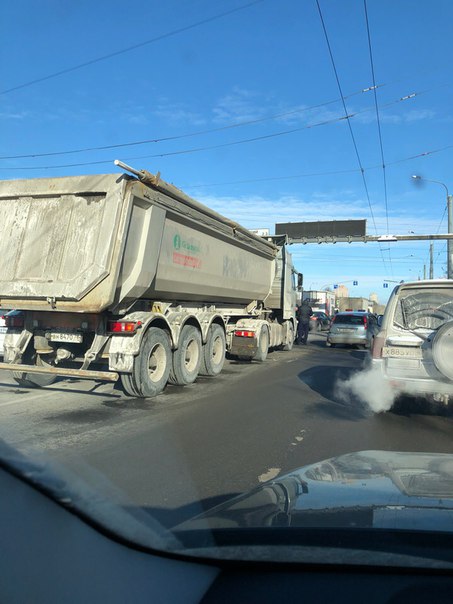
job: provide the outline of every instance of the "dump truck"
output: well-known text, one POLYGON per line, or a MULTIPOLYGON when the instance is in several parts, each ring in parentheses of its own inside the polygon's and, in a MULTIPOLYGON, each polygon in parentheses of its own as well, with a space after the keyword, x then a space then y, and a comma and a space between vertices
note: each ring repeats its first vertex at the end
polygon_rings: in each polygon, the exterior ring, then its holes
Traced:
POLYGON ((18 383, 29 387, 50 385, 58 376, 118 382, 130 397, 154 397, 169 384, 185 385, 194 382, 199 375, 215 376, 222 371, 226 352, 243 360, 265 361, 269 348, 292 349, 297 326, 295 317, 296 293, 302 282, 284 245, 256 235, 193 199, 157 176, 116 161, 123 173, 0 181, 0 308, 15 310, 7 314, 3 369, 10 370, 18 383))

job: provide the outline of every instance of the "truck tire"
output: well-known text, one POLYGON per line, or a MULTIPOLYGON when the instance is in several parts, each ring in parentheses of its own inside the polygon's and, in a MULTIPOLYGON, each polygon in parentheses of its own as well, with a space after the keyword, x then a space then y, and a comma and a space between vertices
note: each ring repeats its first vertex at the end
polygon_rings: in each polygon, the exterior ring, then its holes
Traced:
POLYGON ((173 357, 169 377, 169 383, 176 385, 187 385, 193 383, 197 377, 199 373, 202 357, 202 346, 201 335, 198 329, 191 325, 185 325, 181 331, 178 348, 173 353, 173 357))
POLYGON ((253 358, 255 360, 259 362, 263 362, 266 360, 268 352, 270 340, 269 336, 269 332, 267 328, 263 328, 260 333, 258 344, 258 349, 253 358))
MULTIPOLYGON (((54 383, 57 379, 55 375, 37 374, 31 373, 13 372, 13 377, 17 384, 24 387, 29 388, 39 388, 48 386, 54 383)), ((45 363, 39 355, 36 358, 36 366, 45 366, 49 363, 45 363)))
POLYGON ((124 389, 128 395, 141 398, 151 398, 157 395, 163 391, 168 381, 171 364, 171 349, 169 335, 163 330, 156 327, 150 327, 144 336, 141 343, 140 351, 135 359, 132 374, 127 374, 121 375, 121 381, 124 389))
POLYGON ((212 324, 208 332, 207 340, 202 350, 202 356, 199 374, 203 376, 215 376, 221 373, 225 361, 226 345, 226 339, 224 329, 218 324, 212 324))
POLYGON ((287 343, 282 346, 282 350, 285 351, 291 351, 294 345, 295 336, 294 327, 292 323, 288 321, 287 330, 287 343))

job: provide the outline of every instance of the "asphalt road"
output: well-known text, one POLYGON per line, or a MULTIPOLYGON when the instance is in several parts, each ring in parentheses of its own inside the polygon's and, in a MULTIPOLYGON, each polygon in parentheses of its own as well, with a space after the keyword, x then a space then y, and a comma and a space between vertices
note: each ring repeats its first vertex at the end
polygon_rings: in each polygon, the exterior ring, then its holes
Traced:
POLYGON ((63 380, 46 389, 36 390, 17 387, 6 372, 0 378, 0 437, 24 452, 38 451, 78 472, 101 490, 117 489, 115 494, 122 503, 147 510, 167 526, 171 526, 261 482, 298 467, 347 452, 373 449, 453 453, 453 411, 409 402, 390 413, 374 413, 357 397, 340 398, 338 384, 364 369, 366 351, 343 347, 327 350, 324 334, 311 335, 308 346, 295 347, 291 352, 274 351, 263 364, 228 361, 222 374, 214 379, 202 379, 185 388, 170 387, 155 400, 133 399, 107 385, 75 380, 63 380))

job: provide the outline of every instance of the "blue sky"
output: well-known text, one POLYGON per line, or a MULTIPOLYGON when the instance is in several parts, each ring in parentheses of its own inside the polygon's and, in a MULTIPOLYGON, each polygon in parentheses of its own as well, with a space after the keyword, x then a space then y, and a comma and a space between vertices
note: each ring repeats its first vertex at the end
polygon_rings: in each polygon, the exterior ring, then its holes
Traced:
MULTIPOLYGON (((115 172, 114 158, 157 173, 197 199, 250 228, 274 228, 275 222, 366 218, 368 234, 447 232, 444 187, 428 182, 416 187, 411 174, 445 183, 453 191, 450 169, 453 155, 452 64, 453 3, 449 0, 367 0, 366 5, 373 60, 371 64, 364 0, 318 0, 337 75, 337 81, 316 0, 224 0, 108 1, 19 0, 3 5, 0 26, 0 178, 7 179, 115 172), (147 140, 158 141, 101 150, 85 150, 147 140), (345 116, 340 84, 355 145, 345 116), (380 120, 382 152, 377 121, 376 101, 380 120), (372 66, 377 89, 374 94, 372 66)), ((304 273, 306 289, 317 289, 343 282, 350 286, 351 295, 365 296, 375 291, 384 302, 391 289, 383 289, 383 282, 417 279, 429 261, 429 242, 389 244, 351 244, 292 246, 296 267, 304 273)), ((434 277, 445 276, 446 243, 434 243, 434 277)))

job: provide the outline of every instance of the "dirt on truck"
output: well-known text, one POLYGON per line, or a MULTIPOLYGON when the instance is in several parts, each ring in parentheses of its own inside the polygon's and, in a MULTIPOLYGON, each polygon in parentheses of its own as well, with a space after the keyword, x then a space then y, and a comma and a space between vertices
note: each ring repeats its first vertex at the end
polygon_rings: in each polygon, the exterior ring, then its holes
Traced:
POLYGON ((296 291, 301 284, 285 245, 276 245, 271 238, 262 238, 184 194, 179 189, 144 170, 139 171, 117 162, 122 168, 132 173, 4 181, 0 182, 0 307, 18 310, 7 319, 3 368, 12 371, 17 382, 29 386, 46 386, 60 376, 119 381, 128 395, 148 398, 160 393, 168 383, 182 385, 191 383, 200 375, 216 376, 222 370, 226 351, 243 359, 265 360, 270 347, 292 348, 296 328, 295 311, 296 291))

